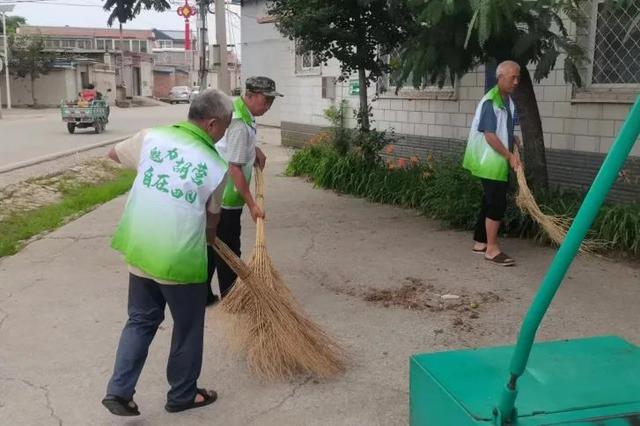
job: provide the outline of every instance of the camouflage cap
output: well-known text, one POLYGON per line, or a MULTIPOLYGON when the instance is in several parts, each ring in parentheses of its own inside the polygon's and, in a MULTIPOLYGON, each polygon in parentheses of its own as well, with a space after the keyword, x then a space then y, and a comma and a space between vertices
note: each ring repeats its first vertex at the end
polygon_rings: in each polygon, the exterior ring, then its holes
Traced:
POLYGON ((261 93, 269 97, 280 97, 284 96, 276 91, 276 85, 275 81, 267 77, 261 76, 254 76, 247 79, 245 84, 246 90, 252 92, 257 93, 261 93))

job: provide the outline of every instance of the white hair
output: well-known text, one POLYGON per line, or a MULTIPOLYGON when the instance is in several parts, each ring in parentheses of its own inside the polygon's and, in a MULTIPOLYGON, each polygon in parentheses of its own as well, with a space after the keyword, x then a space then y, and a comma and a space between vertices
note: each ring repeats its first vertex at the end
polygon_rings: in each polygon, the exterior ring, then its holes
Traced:
POLYGON ((218 119, 226 118, 233 112, 233 105, 231 99, 224 93, 216 89, 206 89, 196 96, 191 103, 188 114, 188 119, 193 120, 218 119))
POLYGON ((511 60, 507 60, 502 62, 497 66, 496 71, 496 78, 500 78, 498 77, 503 74, 507 68, 511 68, 516 70, 519 72, 521 67, 520 66, 517 62, 511 60))

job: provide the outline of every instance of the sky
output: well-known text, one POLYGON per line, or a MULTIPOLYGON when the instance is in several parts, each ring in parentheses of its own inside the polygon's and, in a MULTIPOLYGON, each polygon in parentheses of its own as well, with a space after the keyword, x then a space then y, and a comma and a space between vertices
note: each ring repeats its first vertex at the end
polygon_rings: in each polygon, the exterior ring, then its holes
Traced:
MULTIPOLYGON (((6 14, 25 17, 28 25, 93 27, 108 28, 107 21, 109 13, 102 9, 103 0, 0 0, 0 4, 16 4, 13 12, 6 14)), ((184 19, 176 14, 175 9, 185 0, 168 0, 172 5, 172 9, 164 12, 144 11, 137 17, 122 27, 129 29, 148 29, 155 28, 163 30, 184 30, 184 19)), ((236 43, 239 49, 240 31, 240 6, 227 5, 227 9, 231 12, 227 13, 227 40, 228 44, 236 43)), ((210 15, 208 20, 210 42, 215 44, 215 15, 210 15)), ((191 28, 195 31, 196 23, 195 16, 190 21, 191 28)), ((195 5, 195 0, 189 0, 190 5, 195 5)), ((118 28, 118 24, 114 22, 114 28, 118 28)))

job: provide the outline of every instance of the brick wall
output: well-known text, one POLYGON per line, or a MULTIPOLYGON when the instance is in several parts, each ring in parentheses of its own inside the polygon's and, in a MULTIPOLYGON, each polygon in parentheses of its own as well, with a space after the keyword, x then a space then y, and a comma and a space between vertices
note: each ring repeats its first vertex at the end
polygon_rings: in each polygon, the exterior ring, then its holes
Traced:
POLYGON ((153 96, 157 98, 168 98, 171 87, 173 87, 174 77, 173 73, 159 72, 154 72, 153 75, 154 79, 153 90, 153 96))
POLYGON ((153 75, 154 79, 153 88, 153 96, 157 98, 168 98, 171 88, 175 86, 184 86, 191 87, 191 83, 189 81, 189 76, 187 73, 179 72, 167 73, 169 72, 154 72, 153 75))

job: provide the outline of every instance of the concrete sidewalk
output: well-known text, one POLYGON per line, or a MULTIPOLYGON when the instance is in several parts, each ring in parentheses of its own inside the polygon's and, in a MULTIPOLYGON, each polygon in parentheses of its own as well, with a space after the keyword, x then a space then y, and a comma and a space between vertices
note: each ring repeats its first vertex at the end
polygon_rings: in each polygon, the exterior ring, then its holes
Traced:
MULTIPOLYGON (((508 240, 504 249, 518 259, 519 266, 500 270, 470 251, 470 234, 443 230, 440 225, 408 211, 315 189, 302 179, 281 177, 288 153, 278 145, 278 130, 260 129, 269 158, 267 178, 267 239, 273 260, 302 305, 320 323, 340 339, 351 355, 351 367, 344 377, 321 383, 303 377, 291 383, 265 384, 251 376, 243 363, 228 354, 223 336, 224 327, 211 311, 207 324, 204 365, 199 385, 216 388, 221 398, 212 406, 179 414, 168 414, 163 409, 167 388, 165 372, 171 329, 169 313, 153 344, 135 396, 143 415, 132 420, 110 416, 100 404, 113 363, 118 337, 126 318, 127 270, 117 254, 109 248, 109 241, 126 198, 119 198, 25 248, 21 253, 0 262, 0 425, 190 425, 209 424, 240 425, 405 425, 408 421, 408 359, 411 353, 513 343, 522 317, 554 251, 526 241, 508 240), (413 310, 365 301, 362 295, 370 289, 397 289, 406 284, 422 283, 433 292, 463 295, 479 305, 473 316, 464 310, 413 310)), ((539 333, 539 340, 606 334, 617 334, 640 344, 640 307, 639 270, 599 258, 578 258, 574 264, 539 333)), ((244 240, 245 257, 251 252, 254 227, 245 221, 244 240)))

